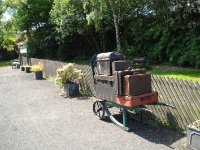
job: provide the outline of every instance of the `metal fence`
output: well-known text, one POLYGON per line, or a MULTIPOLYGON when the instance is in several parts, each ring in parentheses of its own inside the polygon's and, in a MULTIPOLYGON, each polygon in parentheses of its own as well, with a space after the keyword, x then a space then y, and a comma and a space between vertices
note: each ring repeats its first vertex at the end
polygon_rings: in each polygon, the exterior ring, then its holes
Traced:
MULTIPOLYGON (((159 95, 159 101, 169 104, 176 107, 178 109, 172 109, 167 107, 149 106, 152 111, 153 109, 153 112, 156 118, 165 123, 171 125, 173 125, 182 129, 185 130, 187 126, 188 125, 195 121, 200 119, 200 83, 196 82, 185 81, 177 79, 171 78, 156 75, 152 75, 152 82, 153 90, 158 91, 159 95)), ((31 58, 31 64, 36 64, 40 61, 45 67, 44 72, 46 76, 56 76, 56 70, 66 64, 62 62, 49 60, 31 58)), ((86 65, 76 65, 77 68, 81 69, 84 75, 82 84, 81 85, 85 90, 90 91, 95 95, 94 84, 93 82, 92 71, 90 67, 86 65)), ((27 58, 23 58, 23 62, 25 63, 27 58)))

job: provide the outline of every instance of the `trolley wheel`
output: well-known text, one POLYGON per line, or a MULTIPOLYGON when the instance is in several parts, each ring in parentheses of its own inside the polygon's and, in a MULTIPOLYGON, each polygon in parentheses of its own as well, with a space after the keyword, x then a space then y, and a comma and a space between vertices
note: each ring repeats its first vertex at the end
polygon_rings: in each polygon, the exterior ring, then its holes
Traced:
POLYGON ((105 115, 105 106, 103 101, 96 100, 98 101, 94 102, 93 107, 93 111, 96 116, 100 119, 103 119, 105 115))

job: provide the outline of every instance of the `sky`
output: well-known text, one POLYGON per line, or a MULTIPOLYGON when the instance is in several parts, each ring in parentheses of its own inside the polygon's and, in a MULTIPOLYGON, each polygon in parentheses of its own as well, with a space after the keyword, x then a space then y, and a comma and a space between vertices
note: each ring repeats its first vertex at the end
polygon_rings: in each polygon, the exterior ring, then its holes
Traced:
POLYGON ((3 16, 2 20, 5 21, 9 20, 11 17, 11 15, 6 11, 3 15, 3 16))

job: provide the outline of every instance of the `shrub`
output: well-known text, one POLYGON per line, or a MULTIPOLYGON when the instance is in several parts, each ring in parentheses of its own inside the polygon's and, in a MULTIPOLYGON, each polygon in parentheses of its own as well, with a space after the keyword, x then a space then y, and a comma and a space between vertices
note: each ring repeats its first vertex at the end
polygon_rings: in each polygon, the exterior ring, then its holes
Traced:
POLYGON ((78 83, 80 79, 81 80, 83 76, 83 75, 81 71, 81 70, 76 69, 74 65, 71 63, 70 63, 65 66, 61 68, 57 69, 56 82, 62 87, 63 87, 65 83, 78 83))
POLYGON ((39 64, 31 66, 31 71, 34 72, 43 71, 44 67, 42 63, 39 63, 39 64))

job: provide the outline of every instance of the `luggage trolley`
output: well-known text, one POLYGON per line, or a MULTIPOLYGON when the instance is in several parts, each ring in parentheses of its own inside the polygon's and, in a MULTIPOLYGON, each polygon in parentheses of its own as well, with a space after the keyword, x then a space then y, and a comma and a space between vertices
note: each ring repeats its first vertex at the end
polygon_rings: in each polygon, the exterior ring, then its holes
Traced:
POLYGON ((143 111, 147 111, 152 112, 144 106, 146 105, 159 105, 168 106, 175 109, 174 107, 164 103, 158 102, 158 92, 152 91, 151 82, 151 75, 146 73, 146 69, 134 70, 130 70, 132 63, 126 60, 123 54, 115 52, 108 52, 106 53, 101 53, 97 55, 92 57, 91 61, 91 65, 93 73, 96 95, 97 100, 93 103, 93 111, 96 116, 100 119, 104 118, 105 114, 107 114, 111 121, 115 124, 121 128, 126 131, 130 131, 130 129, 127 125, 127 110, 135 110, 141 112, 141 121, 143 121, 143 111), (122 113, 123 121, 122 123, 116 120, 109 110, 112 107, 116 107, 120 109, 122 113))

